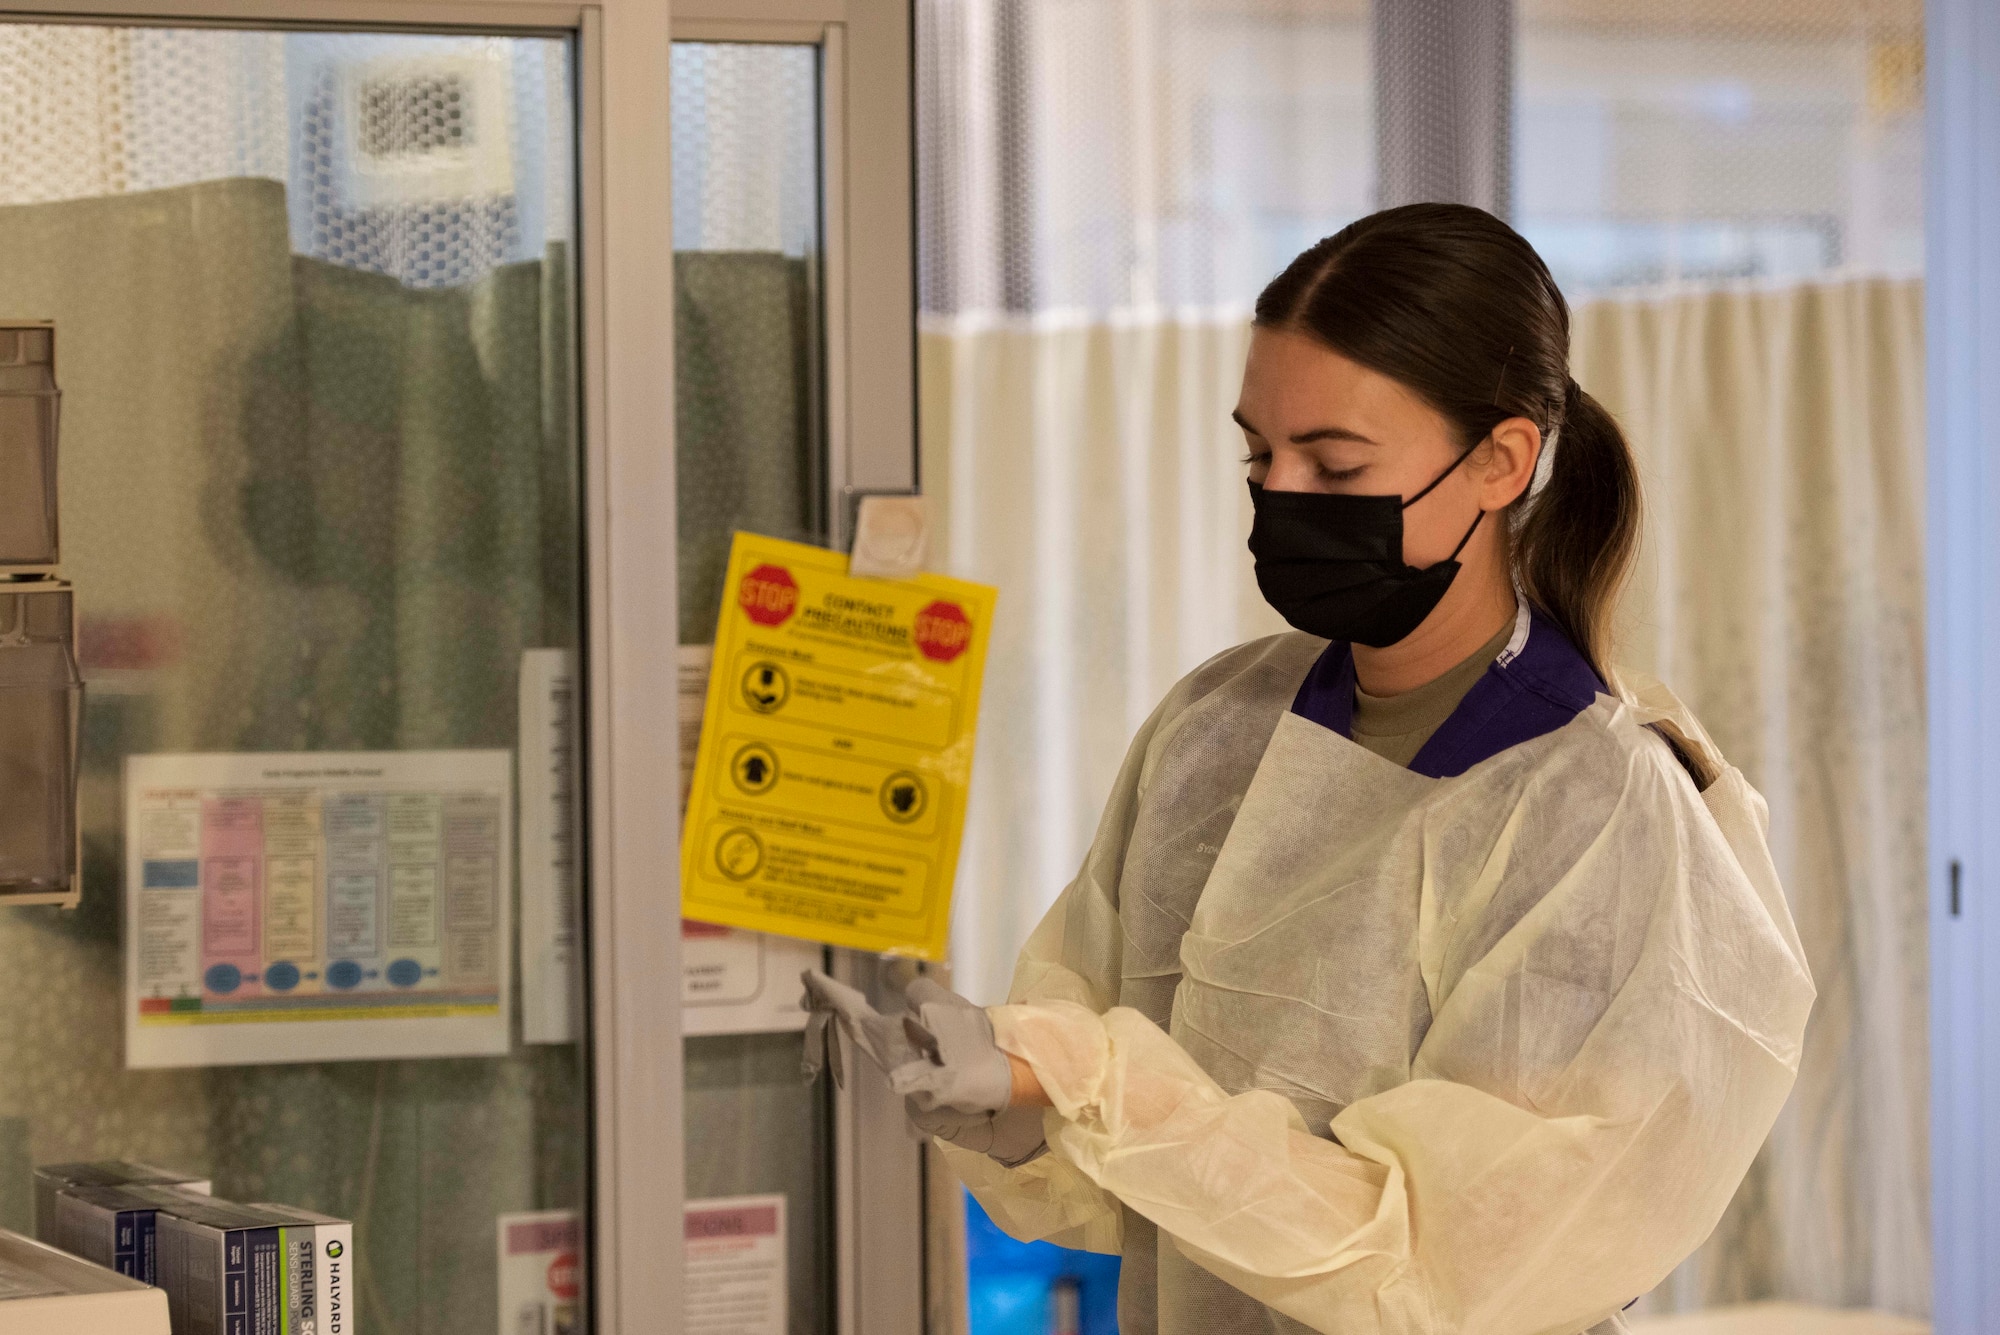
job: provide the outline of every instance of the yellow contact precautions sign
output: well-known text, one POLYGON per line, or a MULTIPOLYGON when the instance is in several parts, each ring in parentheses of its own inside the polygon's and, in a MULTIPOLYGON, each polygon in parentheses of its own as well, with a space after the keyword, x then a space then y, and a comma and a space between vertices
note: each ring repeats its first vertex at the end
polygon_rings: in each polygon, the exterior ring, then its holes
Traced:
POLYGON ((971 769, 979 694, 996 590, 929 574, 902 581, 852 577, 845 557, 822 549, 739 532, 732 547, 682 845, 683 914, 686 918, 877 952, 942 959, 971 769))

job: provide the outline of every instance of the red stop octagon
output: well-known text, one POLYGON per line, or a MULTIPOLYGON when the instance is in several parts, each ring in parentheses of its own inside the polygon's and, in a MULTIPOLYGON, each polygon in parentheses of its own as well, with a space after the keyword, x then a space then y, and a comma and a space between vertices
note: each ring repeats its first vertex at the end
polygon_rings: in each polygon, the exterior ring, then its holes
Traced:
POLYGON ((549 1292, 558 1299, 569 1300, 576 1298, 580 1291, 578 1257, 574 1251, 566 1250, 557 1255, 550 1263, 546 1272, 546 1282, 549 1292))
POLYGON ((765 564, 754 568, 743 577, 739 586, 739 604, 751 621, 764 626, 776 626, 788 619, 796 608, 799 597, 798 586, 788 570, 780 566, 765 564))
POLYGON ((912 638, 923 655, 937 661, 950 662, 964 652, 971 642, 972 627, 966 613, 955 602, 935 601, 920 611, 913 622, 912 638))

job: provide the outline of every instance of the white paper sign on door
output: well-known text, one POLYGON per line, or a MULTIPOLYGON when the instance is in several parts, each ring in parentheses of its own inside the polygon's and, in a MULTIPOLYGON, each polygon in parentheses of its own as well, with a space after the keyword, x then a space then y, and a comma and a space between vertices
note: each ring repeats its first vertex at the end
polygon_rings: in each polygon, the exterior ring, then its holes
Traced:
POLYGON ((689 1201, 685 1205, 685 1290, 683 1331, 688 1335, 787 1335, 788 1319, 786 1198, 782 1195, 757 1195, 689 1201))
POLYGON ((806 969, 822 967, 823 955, 817 944, 682 920, 683 975, 682 1029, 689 1036, 802 1030, 806 1017, 799 1004, 803 991, 801 975, 806 969))
MULTIPOLYGON (((521 792, 521 949, 523 1040, 529 1043, 565 1043, 575 1039, 578 879, 574 837, 580 810, 575 779, 577 724, 574 652, 560 649, 531 649, 524 652, 520 682, 521 792)), ((802 1030, 800 973, 823 964, 822 948, 813 943, 691 922, 683 923, 683 1033, 692 1036, 802 1030)), ((680 735, 680 808, 683 815, 701 728, 711 653, 710 646, 681 646, 677 664, 680 735)))
POLYGON ((509 1048, 512 758, 505 750, 428 752, 135 755, 126 764, 126 1064, 147 1067, 504 1054, 509 1048))
POLYGON ((580 1276, 580 1228, 577 1212, 562 1210, 499 1215, 497 1223, 498 1245, 498 1335, 575 1335, 583 1329, 579 1314, 580 1276))
POLYGON ((520 764, 522 1037, 525 1043, 564 1043, 575 1039, 577 931, 579 890, 576 830, 580 811, 577 788, 578 715, 573 651, 535 647, 524 652, 519 687, 520 764))
MULTIPOLYGON (((806 969, 822 967, 823 951, 817 943, 683 920, 683 1033, 690 1036, 800 1030, 807 1019, 799 1004, 803 989, 799 977, 806 969)), ((679 808, 684 821, 705 706, 713 646, 681 646, 678 667, 680 742, 679 808)))

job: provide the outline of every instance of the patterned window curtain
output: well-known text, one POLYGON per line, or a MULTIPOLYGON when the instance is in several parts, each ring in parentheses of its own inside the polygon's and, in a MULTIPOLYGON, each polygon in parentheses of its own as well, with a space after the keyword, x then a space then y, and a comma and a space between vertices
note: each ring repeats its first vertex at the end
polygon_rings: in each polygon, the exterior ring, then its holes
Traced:
POLYGON ((1770 1297, 1925 1314, 1929 1299, 1923 859, 1921 8, 1910 0, 1681 6, 1517 0, 1509 24, 1446 34, 1434 0, 1303 6, 1097 0, 922 0, 919 15, 922 452, 952 572, 1003 586, 955 920, 954 975, 970 996, 1001 1000, 1020 941, 1077 868, 1128 737, 1174 680, 1219 648, 1280 627, 1250 580, 1234 406, 1255 292, 1299 249, 1387 199, 1474 197, 1504 208, 1549 262, 1575 307, 1574 374, 1622 420, 1645 469, 1650 537, 1623 618, 1622 660, 1660 675, 1690 701, 1772 805, 1772 841, 1822 993, 1795 1098, 1714 1240, 1640 1305, 1641 1315, 1770 1297), (1451 113, 1484 126, 1486 167, 1413 129, 1392 83, 1425 66, 1493 69, 1498 82, 1456 78, 1451 113))

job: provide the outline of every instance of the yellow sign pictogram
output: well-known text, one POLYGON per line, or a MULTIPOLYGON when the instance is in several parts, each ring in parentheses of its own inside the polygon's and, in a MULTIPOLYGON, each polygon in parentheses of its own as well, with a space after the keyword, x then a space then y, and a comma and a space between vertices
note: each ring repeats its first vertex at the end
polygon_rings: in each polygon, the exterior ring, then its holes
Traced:
POLYGON ((732 549, 682 844, 682 910, 686 918, 873 951, 939 959, 945 950, 951 894, 968 790, 980 688, 996 590, 931 574, 896 581, 851 577, 846 557, 822 549, 739 532, 732 549))
POLYGON ((744 675, 742 687, 744 701, 753 712, 760 714, 771 714, 780 711, 790 700, 790 678, 782 666, 767 660, 754 662, 744 675))

